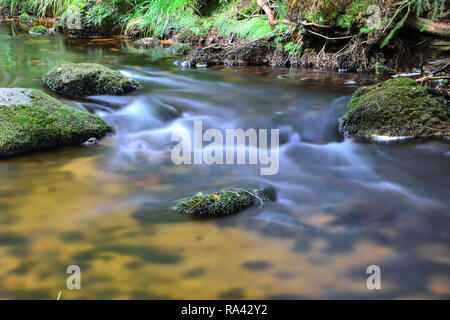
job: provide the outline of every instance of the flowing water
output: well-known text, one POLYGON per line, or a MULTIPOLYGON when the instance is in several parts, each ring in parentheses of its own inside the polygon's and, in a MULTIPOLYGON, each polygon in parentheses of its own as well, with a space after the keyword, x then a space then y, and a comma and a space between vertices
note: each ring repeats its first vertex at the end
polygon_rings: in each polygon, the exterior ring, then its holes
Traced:
POLYGON ((337 122, 355 88, 376 81, 371 75, 263 68, 220 68, 181 70, 160 50, 136 48, 126 42, 115 40, 72 41, 59 35, 33 37, 23 32, 18 25, 3 22, 0 26, 0 87, 27 87, 45 90, 41 78, 50 68, 63 63, 97 62, 120 71, 143 84, 143 89, 123 97, 100 96, 79 100, 60 99, 76 108, 93 112, 103 117, 114 126, 116 133, 102 140, 102 145, 69 147, 0 161, 0 298, 56 298, 61 289, 63 299, 192 298, 450 298, 450 146, 444 142, 434 141, 381 144, 345 139, 338 133, 337 122), (192 133, 195 120, 202 120, 204 128, 255 128, 280 129, 280 169, 277 175, 261 176, 257 165, 174 165, 171 160, 171 133, 192 133), (260 185, 274 187, 278 201, 222 219, 195 220, 167 209, 179 199, 196 193, 243 185, 260 185), (70 264, 81 267, 81 290, 68 290, 66 269, 70 264), (381 290, 367 290, 368 265, 378 265, 381 269, 381 290))

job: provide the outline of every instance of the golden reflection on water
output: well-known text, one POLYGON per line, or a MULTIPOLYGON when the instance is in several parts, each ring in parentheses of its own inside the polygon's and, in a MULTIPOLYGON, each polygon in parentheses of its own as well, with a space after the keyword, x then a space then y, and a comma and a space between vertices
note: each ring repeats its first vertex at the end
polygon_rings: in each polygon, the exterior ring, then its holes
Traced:
MULTIPOLYGON (((237 227, 220 227, 213 221, 198 221, 145 225, 130 217, 137 207, 119 205, 118 196, 129 192, 130 188, 119 175, 97 170, 97 156, 79 157, 63 163, 48 159, 45 170, 40 168, 46 155, 33 155, 34 161, 27 161, 24 157, 11 160, 8 164, 20 163, 21 169, 13 185, 3 185, 1 191, 14 191, 15 196, 1 199, 9 208, 9 214, 16 218, 12 223, 0 224, 0 234, 13 234, 24 238, 23 242, 0 246, 1 265, 0 274, 0 285, 6 298, 36 297, 53 299, 61 289, 63 299, 100 298, 126 299, 131 298, 185 298, 200 299, 223 298, 263 298, 288 295, 318 297, 341 291, 367 292, 365 281, 345 276, 348 270, 370 264, 374 261, 382 262, 391 250, 365 242, 358 243, 353 250, 341 255, 327 255, 325 249, 329 244, 324 240, 317 240, 312 243, 313 250, 303 253, 293 251, 294 240, 289 239, 266 237, 260 233, 237 227), (82 290, 67 290, 65 268, 73 263, 82 267, 82 290), (326 258, 326 264, 314 262, 326 258)), ((152 180, 149 186, 158 185, 158 180, 152 180)), ((383 282, 384 289, 388 289, 390 284, 383 282)))

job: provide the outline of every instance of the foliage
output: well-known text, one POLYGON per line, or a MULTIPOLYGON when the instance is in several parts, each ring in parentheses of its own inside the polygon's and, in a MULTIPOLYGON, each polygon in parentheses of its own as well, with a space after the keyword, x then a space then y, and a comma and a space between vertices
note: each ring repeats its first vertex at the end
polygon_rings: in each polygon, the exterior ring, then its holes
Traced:
POLYGON ((388 25, 390 25, 396 22, 394 26, 389 33, 385 38, 381 44, 381 48, 387 45, 391 38, 395 35, 398 30, 402 28, 410 14, 415 13, 417 17, 421 16, 425 16, 433 20, 442 15, 445 7, 446 0, 403 0, 394 14, 389 20, 388 25), (398 20, 399 16, 402 19, 398 20))
POLYGON ((258 16, 243 20, 239 20, 235 17, 232 17, 231 14, 224 14, 217 17, 217 18, 213 26, 220 34, 227 36, 236 35, 239 37, 250 41, 261 38, 267 35, 272 32, 272 29, 265 17, 258 16))
POLYGON ((288 43, 284 45, 284 51, 290 54, 291 55, 296 55, 300 53, 302 49, 303 45, 303 43, 288 42, 288 43))
POLYGON ((36 14, 40 16, 44 16, 48 15, 55 16, 59 14, 69 5, 70 1, 71 0, 30 0, 31 4, 30 7, 36 14))

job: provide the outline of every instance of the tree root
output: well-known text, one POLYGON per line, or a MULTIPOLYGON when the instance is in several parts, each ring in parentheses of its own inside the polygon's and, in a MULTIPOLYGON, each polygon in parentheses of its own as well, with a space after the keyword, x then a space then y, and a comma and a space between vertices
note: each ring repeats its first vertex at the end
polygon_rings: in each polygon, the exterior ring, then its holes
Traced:
POLYGON ((262 8, 266 14, 270 25, 272 26, 276 25, 278 21, 275 18, 273 13, 269 5, 267 0, 257 0, 257 2, 258 6, 262 8))

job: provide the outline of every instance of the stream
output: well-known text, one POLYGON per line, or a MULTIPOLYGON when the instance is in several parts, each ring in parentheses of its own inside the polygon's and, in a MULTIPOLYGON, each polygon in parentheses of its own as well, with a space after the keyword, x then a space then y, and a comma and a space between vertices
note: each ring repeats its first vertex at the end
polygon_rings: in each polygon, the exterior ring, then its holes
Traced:
POLYGON ((0 22, 0 87, 20 87, 41 89, 75 108, 97 114, 113 125, 116 133, 101 140, 101 145, 67 147, 0 161, 0 299, 55 299, 61 290, 63 299, 278 299, 345 298, 368 299, 393 298, 450 298, 450 144, 436 140, 395 143, 375 143, 345 139, 339 134, 337 124, 353 91, 360 86, 377 82, 374 75, 261 67, 219 67, 183 70, 163 50, 134 47, 130 42, 114 39, 73 40, 60 35, 30 36, 17 24, 0 22), (174 165, 171 159, 171 133, 192 134, 194 121, 202 120, 204 128, 231 129, 280 129, 279 172, 275 175, 260 175, 260 167, 253 165, 174 165), (77 100, 64 99, 45 89, 41 77, 57 64, 83 62, 100 63, 139 81, 144 88, 126 96, 98 96, 77 100), (241 185, 271 186, 277 193, 277 202, 220 219, 197 220, 170 210, 177 200, 190 195, 241 185), (67 290, 68 265, 78 265, 81 269, 81 290, 67 290), (370 264, 381 268, 381 290, 368 290, 366 283, 370 264))

